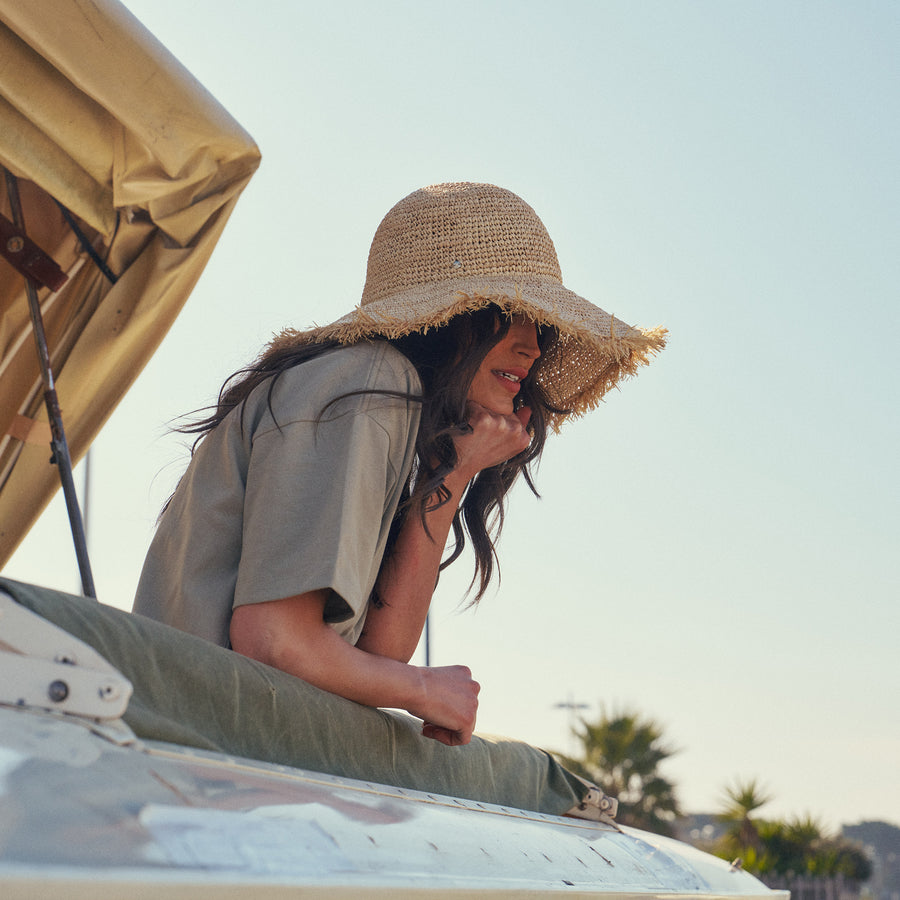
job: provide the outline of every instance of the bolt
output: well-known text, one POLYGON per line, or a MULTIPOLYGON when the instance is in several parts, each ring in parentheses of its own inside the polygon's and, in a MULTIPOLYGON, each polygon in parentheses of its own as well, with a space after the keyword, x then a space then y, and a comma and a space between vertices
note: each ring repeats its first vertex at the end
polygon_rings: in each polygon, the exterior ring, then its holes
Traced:
POLYGON ((61 680, 55 680, 49 685, 48 694, 50 700, 56 703, 64 701, 69 696, 69 689, 67 684, 61 680))

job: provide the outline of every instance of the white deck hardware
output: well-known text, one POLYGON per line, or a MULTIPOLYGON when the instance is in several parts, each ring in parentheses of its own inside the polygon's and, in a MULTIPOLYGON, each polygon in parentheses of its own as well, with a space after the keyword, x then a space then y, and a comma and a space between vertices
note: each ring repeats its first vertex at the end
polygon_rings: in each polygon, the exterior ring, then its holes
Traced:
POLYGON ((117 719, 125 712, 132 692, 132 684, 91 647, 17 603, 6 592, 0 591, 0 704, 36 708, 100 719, 117 719))

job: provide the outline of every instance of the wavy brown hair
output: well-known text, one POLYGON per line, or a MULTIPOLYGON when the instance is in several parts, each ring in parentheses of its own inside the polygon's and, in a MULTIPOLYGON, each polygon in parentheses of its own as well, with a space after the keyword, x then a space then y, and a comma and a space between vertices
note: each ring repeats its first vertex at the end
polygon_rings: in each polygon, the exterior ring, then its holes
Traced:
MULTIPOLYGON (((388 556, 407 514, 419 514, 425 526, 426 512, 451 500, 443 480, 458 462, 453 438, 466 430, 466 404, 471 383, 486 354, 509 332, 509 318, 493 305, 483 309, 455 317, 442 327, 387 340, 407 357, 417 371, 422 387, 422 395, 395 395, 421 404, 421 418, 415 444, 415 459, 392 524, 384 557, 388 556)), ((521 383, 515 406, 531 408, 528 430, 532 440, 523 452, 501 464, 481 471, 470 483, 452 521, 455 545, 441 565, 441 571, 462 554, 468 535, 476 562, 470 589, 477 587, 472 604, 481 600, 498 565, 495 546, 503 526, 506 494, 521 472, 532 492, 538 497, 530 467, 542 453, 548 430, 547 414, 560 415, 568 412, 552 406, 535 380, 540 359, 521 383)), ((342 346, 335 341, 272 348, 250 366, 235 373, 224 383, 216 405, 208 416, 175 429, 182 433, 198 435, 192 449, 233 410, 242 408, 247 397, 256 387, 267 382, 270 410, 272 393, 280 373, 342 346)), ((538 340, 541 351, 556 337, 553 328, 538 327, 538 340)), ((320 418, 330 405, 349 395, 335 396, 319 414, 320 418)), ((376 390, 362 393, 389 393, 376 390)))

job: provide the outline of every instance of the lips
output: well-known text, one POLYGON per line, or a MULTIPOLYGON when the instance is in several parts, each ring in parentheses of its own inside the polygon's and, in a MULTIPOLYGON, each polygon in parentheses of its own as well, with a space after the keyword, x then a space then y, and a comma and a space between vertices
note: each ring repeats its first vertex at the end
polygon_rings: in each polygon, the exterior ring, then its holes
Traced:
POLYGON ((519 389, 521 380, 525 378, 528 373, 527 369, 516 367, 506 369, 496 369, 491 372, 503 386, 513 394, 517 393, 519 389))

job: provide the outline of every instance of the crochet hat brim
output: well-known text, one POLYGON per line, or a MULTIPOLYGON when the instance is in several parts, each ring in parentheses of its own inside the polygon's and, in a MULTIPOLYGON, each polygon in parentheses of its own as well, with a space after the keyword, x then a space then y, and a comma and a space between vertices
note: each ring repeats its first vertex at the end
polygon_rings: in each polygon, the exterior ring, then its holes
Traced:
POLYGON ((556 332, 535 367, 534 374, 551 405, 566 412, 548 417, 555 431, 567 418, 582 415, 597 406, 612 387, 635 372, 665 346, 667 331, 662 328, 646 330, 626 324, 570 290, 552 276, 530 275, 522 277, 482 275, 456 277, 414 286, 363 304, 333 323, 306 331, 287 330, 277 337, 269 349, 332 340, 347 344, 378 337, 390 339, 443 326, 452 318, 493 304, 510 314, 522 314, 540 326, 551 326, 556 332))

